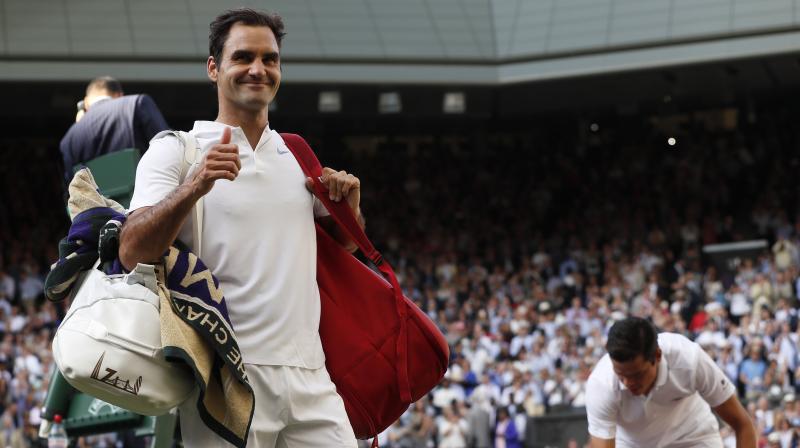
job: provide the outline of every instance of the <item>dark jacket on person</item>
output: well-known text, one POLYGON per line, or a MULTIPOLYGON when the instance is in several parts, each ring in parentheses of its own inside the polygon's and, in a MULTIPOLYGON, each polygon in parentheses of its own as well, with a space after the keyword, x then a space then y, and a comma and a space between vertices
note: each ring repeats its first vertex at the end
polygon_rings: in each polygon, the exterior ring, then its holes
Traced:
POLYGON ((80 120, 72 125, 60 142, 60 149, 64 163, 65 177, 67 183, 72 179, 73 167, 102 155, 128 148, 136 148, 144 153, 151 138, 161 131, 169 128, 156 104, 149 95, 128 95, 117 98, 100 100, 92 105, 80 120))

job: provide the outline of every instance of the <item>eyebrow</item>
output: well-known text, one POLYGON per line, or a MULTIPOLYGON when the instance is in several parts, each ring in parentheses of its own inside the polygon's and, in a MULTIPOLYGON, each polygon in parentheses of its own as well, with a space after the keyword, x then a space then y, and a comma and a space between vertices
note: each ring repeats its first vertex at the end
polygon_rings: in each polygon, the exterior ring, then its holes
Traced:
MULTIPOLYGON (((236 50, 231 54, 231 58, 238 58, 249 57, 251 58, 255 56, 255 52, 248 50, 243 50, 239 49, 241 50, 236 50)), ((263 57, 269 60, 279 60, 279 52, 267 52, 263 57)))
POLYGON ((626 374, 621 373, 616 371, 615 372, 618 376, 622 376, 627 377, 635 376, 639 375, 643 373, 647 370, 646 366, 645 368, 643 368, 638 371, 626 374))

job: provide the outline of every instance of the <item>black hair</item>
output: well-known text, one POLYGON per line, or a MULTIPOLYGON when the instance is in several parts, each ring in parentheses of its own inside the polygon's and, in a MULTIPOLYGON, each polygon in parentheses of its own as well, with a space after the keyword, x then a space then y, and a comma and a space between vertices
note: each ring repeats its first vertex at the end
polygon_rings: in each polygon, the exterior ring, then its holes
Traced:
POLYGON ((114 94, 118 93, 119 94, 123 94, 122 86, 118 80, 110 76, 102 76, 94 79, 87 85, 86 92, 87 97, 92 91, 99 90, 103 90, 109 93, 114 94))
POLYGON ((240 23, 250 26, 265 26, 270 28, 276 39, 279 49, 285 34, 283 20, 281 16, 275 13, 262 12, 247 8, 238 8, 236 9, 228 10, 216 17, 210 24, 209 45, 209 55, 213 57, 218 64, 221 59, 224 45, 228 37, 230 30, 236 23, 240 23))
POLYGON ((612 360, 619 362, 625 362, 630 361, 641 355, 646 361, 655 362, 657 345, 657 331, 653 324, 648 320, 636 317, 630 317, 616 322, 609 331, 606 345, 606 349, 612 360))

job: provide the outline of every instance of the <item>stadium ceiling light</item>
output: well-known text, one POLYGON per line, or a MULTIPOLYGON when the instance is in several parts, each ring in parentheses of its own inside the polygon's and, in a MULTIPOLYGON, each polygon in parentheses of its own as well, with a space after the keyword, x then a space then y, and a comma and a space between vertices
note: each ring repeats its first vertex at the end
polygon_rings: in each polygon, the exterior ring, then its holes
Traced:
POLYGON ((398 92, 385 92, 380 94, 379 98, 378 107, 379 113, 385 114, 386 113, 400 113, 402 110, 402 103, 400 95, 398 92))
POLYGON ((318 108, 319 112, 326 113, 336 113, 341 111, 341 95, 339 91, 323 91, 319 93, 318 102, 318 108))
POLYGON ((460 114, 466 112, 466 100, 464 92, 448 92, 444 94, 443 103, 443 112, 447 114, 460 114))

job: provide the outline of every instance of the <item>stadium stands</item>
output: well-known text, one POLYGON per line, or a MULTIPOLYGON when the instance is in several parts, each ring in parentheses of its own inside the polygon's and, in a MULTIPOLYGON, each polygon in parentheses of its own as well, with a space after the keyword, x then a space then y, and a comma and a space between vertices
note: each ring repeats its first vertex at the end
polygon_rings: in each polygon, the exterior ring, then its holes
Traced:
MULTIPOLYGON (((363 209, 368 219, 368 233, 395 267, 406 293, 441 327, 452 347, 452 365, 445 381, 381 436, 381 446, 396 447, 460 446, 457 436, 442 441, 446 429, 458 428, 466 437, 469 407, 482 407, 493 416, 500 407, 508 410, 521 435, 530 417, 582 411, 585 380, 604 351, 604 333, 614 319, 630 314, 650 317, 663 330, 683 333, 700 343, 737 384, 763 440, 775 433, 787 445, 800 437, 800 425, 797 304, 800 291, 800 210, 794 176, 799 164, 792 110, 764 107, 752 117, 739 116, 734 126, 714 126, 690 118, 680 129, 675 147, 666 144, 667 134, 653 122, 638 117, 593 127, 573 117, 538 123, 534 130, 466 130, 459 134, 326 137, 309 135, 324 161, 359 175, 363 186, 363 209), (726 278, 701 249, 707 244, 766 239, 768 248, 736 265, 734 275, 726 278)), ((0 154, 0 364, 0 437, 11 446, 35 445, 40 406, 53 365, 48 343, 65 305, 44 302, 40 283, 56 256, 56 244, 67 228, 55 142, 1 141, 0 154)), ((115 436, 83 443, 91 446, 114 443, 115 436)), ((732 434, 721 429, 728 445, 732 434)))

